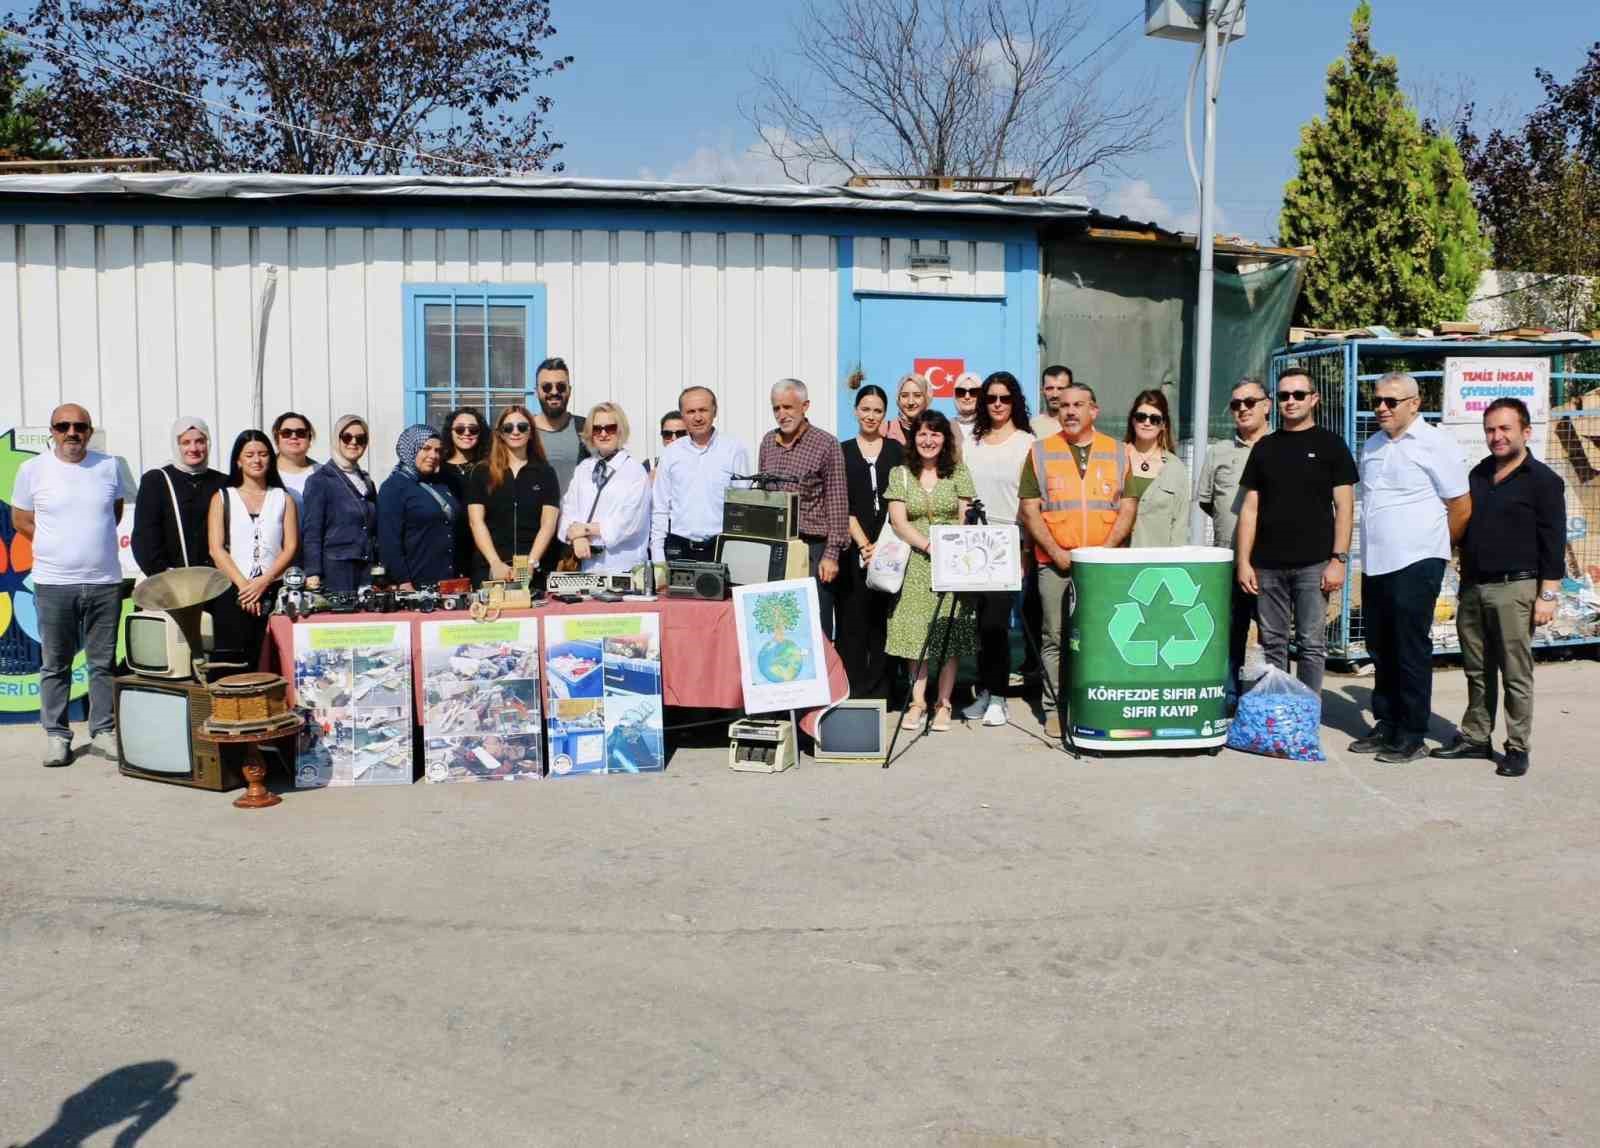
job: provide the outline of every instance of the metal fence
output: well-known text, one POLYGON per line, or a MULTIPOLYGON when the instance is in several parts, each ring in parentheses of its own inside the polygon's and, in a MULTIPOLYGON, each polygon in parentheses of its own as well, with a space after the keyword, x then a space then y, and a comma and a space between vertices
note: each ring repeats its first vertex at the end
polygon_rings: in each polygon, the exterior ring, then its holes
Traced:
MULTIPOLYGON (((1391 371, 1406 371, 1419 382, 1424 417, 1437 424, 1443 405, 1444 358, 1452 356, 1535 356, 1552 358, 1549 437, 1539 454, 1566 482, 1567 515, 1566 566, 1556 618, 1535 634, 1536 647, 1600 645, 1600 405, 1584 407, 1584 395, 1600 394, 1600 372, 1580 370, 1593 355, 1593 344, 1557 344, 1537 342, 1425 342, 1409 340, 1350 340, 1335 344, 1306 344, 1274 352, 1269 369, 1269 393, 1275 394, 1278 377, 1291 365, 1308 372, 1320 396, 1318 422, 1343 437, 1357 457, 1365 440, 1377 430, 1371 399, 1376 382, 1391 371)), ((1361 610, 1360 500, 1358 487, 1350 576, 1339 596, 1329 603, 1328 652, 1331 658, 1359 663, 1368 657, 1361 610)), ((1455 621, 1458 569, 1452 561, 1436 608, 1433 634, 1435 655, 1459 651, 1455 621)))

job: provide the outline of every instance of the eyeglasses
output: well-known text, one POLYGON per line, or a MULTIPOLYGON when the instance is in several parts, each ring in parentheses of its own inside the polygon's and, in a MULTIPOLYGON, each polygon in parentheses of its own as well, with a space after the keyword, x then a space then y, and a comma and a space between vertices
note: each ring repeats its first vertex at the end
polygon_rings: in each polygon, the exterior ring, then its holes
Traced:
POLYGON ((568 392, 570 384, 557 382, 547 382, 539 384, 539 389, 541 393, 550 394, 564 394, 568 392))
POLYGON ((685 436, 689 433, 686 429, 663 429, 660 433, 663 440, 668 441, 672 441, 678 438, 685 436))
POLYGON ((475 424, 461 425, 451 426, 452 433, 465 437, 478 437, 480 434, 480 428, 475 424))
POLYGON ((309 428, 305 427, 282 427, 278 432, 278 438, 300 439, 309 437, 309 428))
POLYGON ((1292 401, 1297 402, 1304 401, 1314 393, 1309 390, 1293 390, 1291 391, 1279 391, 1277 396, 1279 403, 1292 401))
POLYGON ((64 434, 70 432, 85 434, 90 432, 92 428, 90 423, 79 421, 64 421, 53 422, 52 429, 57 433, 64 434))
POLYGON ((1387 396, 1375 396, 1374 401, 1374 405, 1376 409, 1392 409, 1397 408, 1400 403, 1419 397, 1414 395, 1401 397, 1387 396))
POLYGON ((1266 400, 1262 397, 1249 397, 1251 398, 1236 399, 1230 400, 1229 404, 1230 410, 1236 412, 1255 409, 1253 407, 1266 400))
POLYGON ((592 435, 616 435, 620 430, 620 424, 598 424, 590 423, 590 430, 592 435))
POLYGON ((1007 393, 989 394, 986 398, 987 403, 994 404, 1013 405, 1013 399, 1011 395, 1007 393))
POLYGON ((966 398, 978 396, 981 389, 970 387, 956 387, 954 390, 954 395, 959 398, 966 398))
POLYGON ((1141 424, 1158 425, 1162 425, 1165 421, 1165 417, 1159 413, 1155 413, 1142 411, 1135 411, 1132 417, 1134 422, 1141 424))
POLYGON ((340 441, 347 445, 356 445, 365 446, 368 442, 368 436, 363 434, 358 434, 346 432, 340 435, 340 441))
POLYGON ((503 434, 523 434, 528 433, 531 429, 531 424, 526 421, 519 420, 515 421, 508 421, 501 423, 498 429, 503 434))

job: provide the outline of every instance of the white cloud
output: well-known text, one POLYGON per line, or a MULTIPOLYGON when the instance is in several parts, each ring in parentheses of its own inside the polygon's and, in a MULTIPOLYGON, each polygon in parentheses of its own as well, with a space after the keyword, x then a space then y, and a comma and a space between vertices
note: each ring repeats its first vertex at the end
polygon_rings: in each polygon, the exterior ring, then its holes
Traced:
MULTIPOLYGON (((1152 222, 1165 229, 1193 234, 1198 228, 1198 206, 1191 206, 1181 211, 1156 193, 1148 181, 1141 179, 1123 182, 1103 196, 1097 206, 1101 212, 1114 216, 1124 215, 1136 222, 1152 222)), ((1219 204, 1215 211, 1215 233, 1226 233, 1228 225, 1227 214, 1219 204)))
MULTIPOLYGON (((639 168, 639 177, 647 180, 664 179, 670 182, 735 185, 780 185, 792 183, 766 144, 760 140, 737 141, 731 131, 723 133, 717 143, 701 143, 688 157, 672 165, 664 175, 649 167, 639 168)), ((844 169, 813 164, 809 181, 814 184, 841 184, 848 174, 844 169)), ((779 129, 767 128, 764 132, 774 139, 781 139, 779 129)))

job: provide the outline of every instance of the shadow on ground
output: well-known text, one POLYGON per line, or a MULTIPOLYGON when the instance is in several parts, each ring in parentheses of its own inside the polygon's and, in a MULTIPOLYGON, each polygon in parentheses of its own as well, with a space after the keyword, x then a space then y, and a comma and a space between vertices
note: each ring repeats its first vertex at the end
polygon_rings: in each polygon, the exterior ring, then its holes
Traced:
POLYGON ((192 1078, 192 1073, 179 1073, 177 1064, 166 1059, 126 1065, 102 1076, 63 1102, 54 1124, 18 1148, 76 1148, 100 1131, 131 1120, 115 1137, 111 1148, 131 1148, 178 1104, 180 1086, 192 1078))

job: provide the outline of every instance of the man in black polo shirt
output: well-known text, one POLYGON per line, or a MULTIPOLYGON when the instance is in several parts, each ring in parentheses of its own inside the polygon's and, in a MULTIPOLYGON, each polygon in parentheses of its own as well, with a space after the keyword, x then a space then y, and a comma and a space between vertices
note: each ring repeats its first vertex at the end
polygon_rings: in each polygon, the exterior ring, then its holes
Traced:
POLYGON ((1280 670, 1287 670, 1291 623, 1298 647, 1297 678, 1320 697, 1326 654, 1327 594, 1344 586, 1353 521, 1353 489, 1359 477, 1351 452, 1341 437, 1315 423, 1319 397, 1311 378, 1301 369, 1289 369, 1276 383, 1281 426, 1253 447, 1239 482, 1244 493, 1236 533, 1235 575, 1241 589, 1258 597, 1257 624, 1266 661, 1280 670))
POLYGON ((1469 477, 1473 514, 1460 545, 1461 571, 1457 624, 1469 699, 1455 742, 1432 751, 1433 758, 1493 758, 1491 739, 1498 699, 1497 677, 1505 684, 1506 752, 1496 772, 1501 776, 1520 777, 1528 770, 1534 695, 1533 629, 1553 619, 1564 565, 1565 504, 1563 479, 1527 451, 1531 434, 1529 410, 1519 398, 1500 398, 1491 403, 1484 414, 1484 432, 1490 455, 1471 470, 1469 477))

